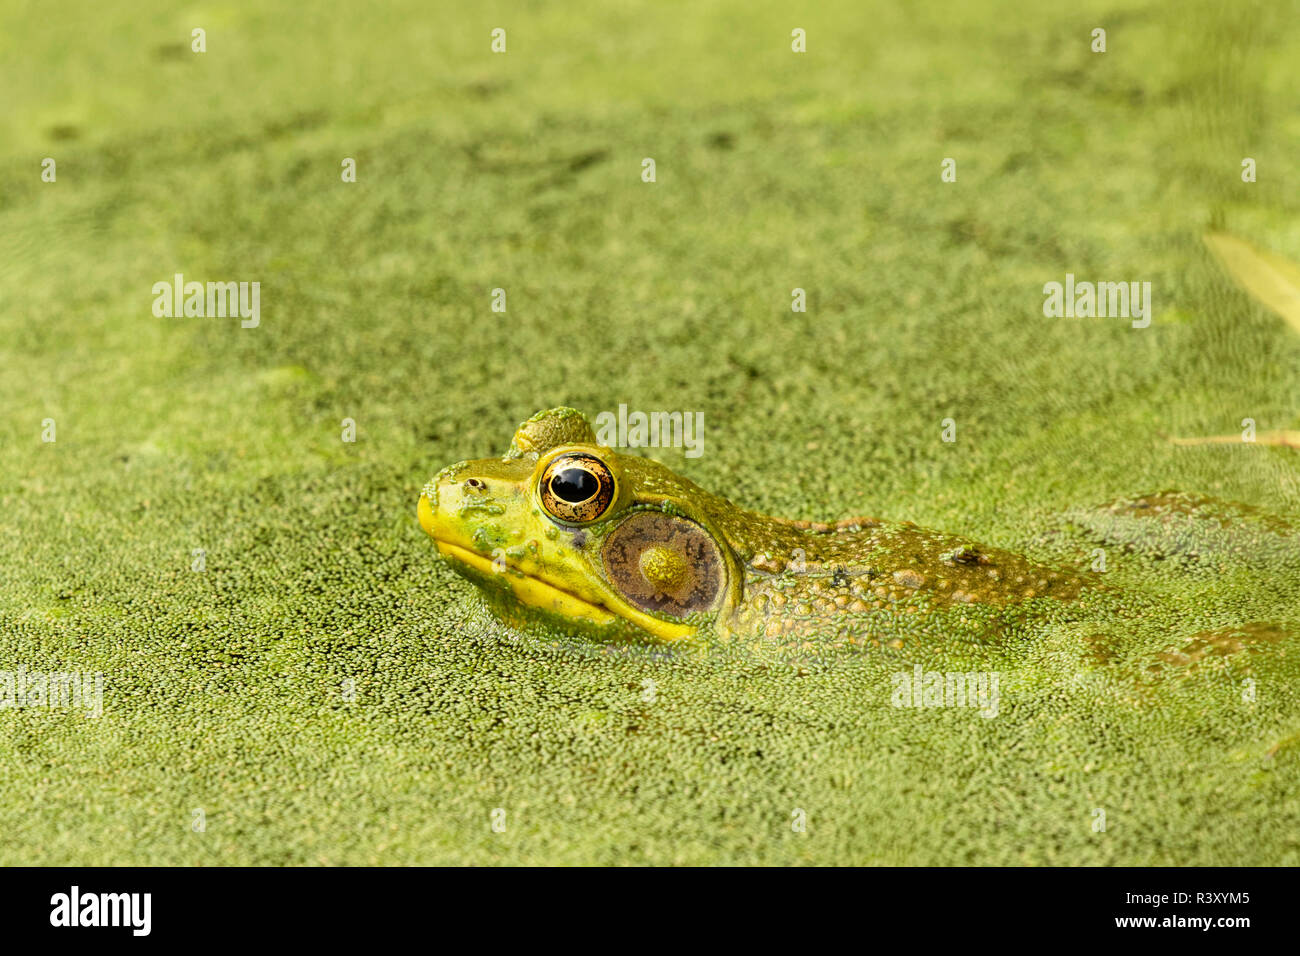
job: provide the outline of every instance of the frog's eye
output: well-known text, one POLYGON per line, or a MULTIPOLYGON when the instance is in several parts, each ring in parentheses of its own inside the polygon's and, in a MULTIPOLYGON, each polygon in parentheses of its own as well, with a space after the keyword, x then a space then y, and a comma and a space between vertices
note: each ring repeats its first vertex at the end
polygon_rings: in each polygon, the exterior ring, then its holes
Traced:
POLYGON ((607 512, 615 497, 615 483, 609 468, 597 457, 581 452, 558 457, 548 464, 539 483, 539 493, 542 504, 546 511, 558 520, 569 523, 586 523, 597 520, 607 512))

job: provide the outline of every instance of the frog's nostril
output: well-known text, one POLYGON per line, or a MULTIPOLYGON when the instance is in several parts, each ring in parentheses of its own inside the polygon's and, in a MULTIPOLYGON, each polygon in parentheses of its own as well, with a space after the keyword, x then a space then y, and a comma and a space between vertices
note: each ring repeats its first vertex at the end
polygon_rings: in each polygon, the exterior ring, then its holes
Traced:
POLYGON ((464 483, 466 488, 470 490, 477 491, 483 490, 486 486, 482 481, 476 478, 468 478, 464 483))

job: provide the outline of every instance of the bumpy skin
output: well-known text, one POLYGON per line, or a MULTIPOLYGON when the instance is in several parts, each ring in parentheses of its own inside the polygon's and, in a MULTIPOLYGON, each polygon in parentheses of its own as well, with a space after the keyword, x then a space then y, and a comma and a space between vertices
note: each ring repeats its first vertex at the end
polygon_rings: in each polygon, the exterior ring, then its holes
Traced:
POLYGON ((444 469, 425 487, 419 509, 422 524, 457 569, 483 587, 495 608, 514 623, 543 622, 586 629, 602 640, 623 637, 675 641, 708 634, 748 644, 902 647, 911 640, 981 641, 1035 607, 1058 615, 1061 603, 1076 601, 1091 584, 1085 575, 1037 564, 1023 557, 902 522, 857 517, 831 524, 784 520, 751 512, 704 490, 653 460, 619 454, 598 445, 588 422, 575 410, 560 408, 540 413, 521 425, 504 458, 464 461, 444 469), (538 480, 550 461, 577 452, 599 457, 615 476, 618 493, 600 519, 580 526, 555 520, 542 505, 538 480), (652 545, 659 549, 639 562, 637 557, 652 545), (657 529, 665 529, 663 541, 652 540, 657 529))

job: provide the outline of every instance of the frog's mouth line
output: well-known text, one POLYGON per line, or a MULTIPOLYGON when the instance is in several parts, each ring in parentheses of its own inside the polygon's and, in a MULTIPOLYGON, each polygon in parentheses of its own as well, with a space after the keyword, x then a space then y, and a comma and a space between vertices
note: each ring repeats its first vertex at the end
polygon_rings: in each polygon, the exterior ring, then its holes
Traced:
POLYGON ((555 612, 569 618, 584 618, 598 625, 608 624, 616 619, 616 615, 601 606, 589 602, 544 581, 511 567, 517 574, 504 576, 495 571, 492 561, 484 556, 442 539, 435 537, 436 546, 441 554, 471 567, 486 575, 495 575, 503 578, 519 600, 528 605, 555 612))
POLYGON ((418 510, 421 525, 432 538, 441 554, 476 570, 484 575, 504 580, 521 603, 557 614, 567 618, 585 620, 597 625, 612 624, 622 616, 662 639, 675 640, 692 635, 695 628, 664 621, 634 609, 629 609, 621 615, 528 573, 512 565, 506 565, 512 573, 503 575, 494 568, 492 559, 460 544, 439 536, 436 517, 426 497, 421 495, 418 510))

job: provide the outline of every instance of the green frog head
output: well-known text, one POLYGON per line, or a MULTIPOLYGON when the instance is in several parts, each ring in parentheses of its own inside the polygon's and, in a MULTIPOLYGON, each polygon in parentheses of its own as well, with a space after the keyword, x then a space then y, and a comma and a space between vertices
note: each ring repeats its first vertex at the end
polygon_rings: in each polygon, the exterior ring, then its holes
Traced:
POLYGON ((723 531, 728 504, 652 460, 619 454, 599 445, 587 420, 574 409, 558 408, 539 413, 520 426, 505 457, 463 461, 443 469, 426 485, 418 504, 419 521, 455 569, 482 587, 496 608, 512 620, 533 619, 570 628, 578 626, 603 638, 634 636, 673 641, 687 637, 733 609, 740 596, 741 567, 723 531))

